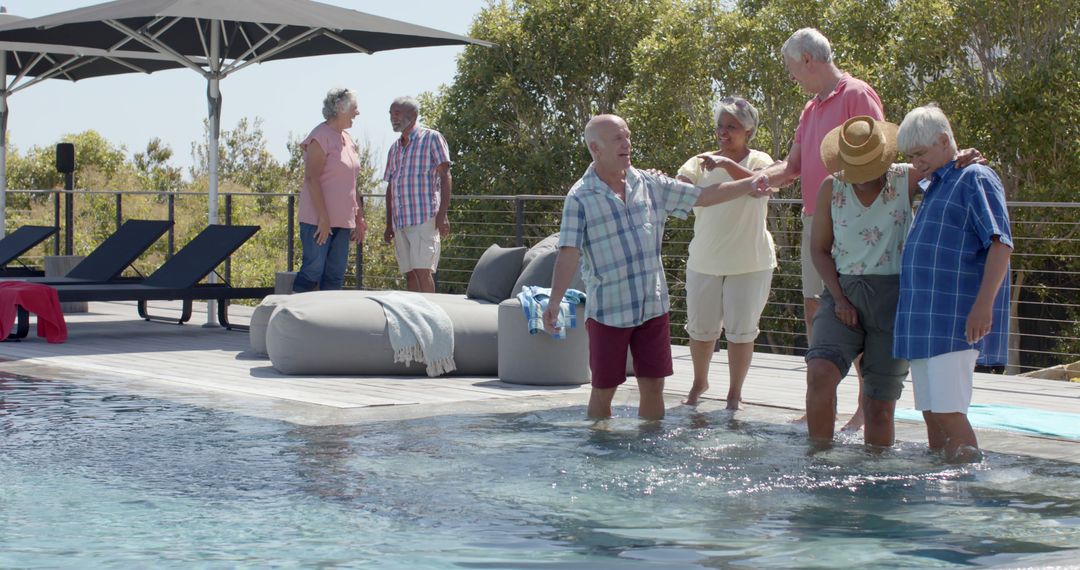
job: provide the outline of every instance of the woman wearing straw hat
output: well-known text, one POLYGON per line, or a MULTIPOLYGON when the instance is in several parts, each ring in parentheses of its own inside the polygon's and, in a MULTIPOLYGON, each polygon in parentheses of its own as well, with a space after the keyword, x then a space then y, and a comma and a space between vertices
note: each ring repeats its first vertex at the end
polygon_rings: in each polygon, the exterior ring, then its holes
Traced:
MULTIPOLYGON (((893 330, 899 296, 901 252, 912 221, 912 203, 919 190, 919 175, 910 164, 893 164, 897 156, 897 125, 858 115, 828 133, 821 144, 821 158, 831 174, 821 185, 811 236, 811 256, 826 285, 821 307, 813 319, 812 345, 807 353, 807 414, 809 437, 819 441, 831 441, 834 429, 837 386, 860 354, 862 378, 860 402, 866 413, 864 441, 870 445, 890 446, 894 439, 893 413, 908 371, 908 361, 892 357, 893 330)), ((966 149, 957 156, 957 169, 973 163, 986 163, 977 149, 966 149)))
POLYGON ((911 176, 910 165, 893 165, 897 155, 896 125, 864 116, 852 118, 826 135, 821 147, 822 160, 833 175, 826 178, 821 187, 811 234, 811 256, 827 287, 813 321, 812 344, 805 357, 808 364, 806 405, 809 436, 816 441, 831 441, 834 430, 837 386, 861 353, 862 390, 865 419, 864 442, 887 447, 894 441, 893 415, 908 369, 908 361, 892 357, 892 333, 899 291, 900 255, 912 218, 912 201, 918 190, 918 176, 911 176))
MULTIPOLYGON (((751 191, 733 187, 730 197, 721 203, 706 207, 694 207, 694 234, 689 247, 686 274, 687 308, 687 329, 694 371, 693 385, 684 404, 694 405, 708 388, 709 364, 722 329, 727 340, 730 383, 726 400, 728 409, 738 409, 741 399, 741 390, 750 366, 760 317, 769 296, 772 273, 776 263, 773 240, 765 224, 768 200, 753 195, 751 186, 751 191)), ((702 187, 727 181, 746 179, 773 162, 769 154, 747 147, 758 126, 759 112, 742 97, 725 97, 718 103, 713 119, 719 151, 691 157, 679 170, 678 179, 702 187)))

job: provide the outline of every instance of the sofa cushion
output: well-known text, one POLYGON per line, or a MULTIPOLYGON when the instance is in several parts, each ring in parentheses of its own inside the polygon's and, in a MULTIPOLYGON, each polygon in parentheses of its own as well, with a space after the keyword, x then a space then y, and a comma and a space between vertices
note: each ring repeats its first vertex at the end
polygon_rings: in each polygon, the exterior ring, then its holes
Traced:
POLYGON ((504 248, 494 243, 482 254, 473 271, 466 290, 466 297, 470 299, 483 300, 496 304, 510 297, 514 292, 514 284, 521 270, 526 248, 522 247, 504 248))
MULTIPOLYGON (((548 288, 552 283, 553 272, 559 248, 558 243, 559 234, 555 233, 531 247, 525 255, 523 268, 513 287, 511 296, 516 296, 524 286, 536 286, 548 288)), ((584 285, 578 268, 571 281, 569 288, 576 289, 584 292, 584 285)))

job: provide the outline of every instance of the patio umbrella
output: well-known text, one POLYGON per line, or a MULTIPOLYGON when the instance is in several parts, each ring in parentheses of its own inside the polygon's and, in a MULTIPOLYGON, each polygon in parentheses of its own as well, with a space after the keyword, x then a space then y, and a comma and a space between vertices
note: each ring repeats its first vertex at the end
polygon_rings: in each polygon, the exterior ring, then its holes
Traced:
MULTIPOLYGON (((222 99, 219 84, 221 79, 250 65, 272 60, 358 52, 363 53, 415 47, 474 44, 488 46, 492 44, 463 36, 308 0, 115 0, 110 2, 20 21, 0 26, 0 42, 23 42, 99 49, 111 54, 114 50, 161 55, 202 75, 207 79, 207 96, 210 133, 208 144, 209 171, 208 220, 211 225, 218 222, 218 148, 222 99)), ((214 321, 212 305, 208 310, 208 325, 214 321)))
MULTIPOLYGON (((7 190, 6 161, 7 145, 6 134, 9 115, 8 96, 50 78, 76 81, 85 78, 137 72, 147 73, 182 66, 171 58, 155 53, 137 53, 124 50, 115 50, 109 53, 103 50, 62 45, 48 45, 36 43, 0 41, 0 237, 6 234, 6 194, 7 190)), ((20 17, 0 12, 0 26, 27 20, 20 17)))
POLYGON ((218 144, 222 100, 219 85, 221 79, 252 64, 279 59, 359 52, 368 54, 384 50, 442 45, 491 44, 463 36, 308 0, 117 0, 109 2, 0 26, 0 41, 66 45, 98 49, 112 54, 115 50, 164 56, 203 75, 208 81, 207 96, 210 128, 209 153, 209 223, 217 223, 218 144))

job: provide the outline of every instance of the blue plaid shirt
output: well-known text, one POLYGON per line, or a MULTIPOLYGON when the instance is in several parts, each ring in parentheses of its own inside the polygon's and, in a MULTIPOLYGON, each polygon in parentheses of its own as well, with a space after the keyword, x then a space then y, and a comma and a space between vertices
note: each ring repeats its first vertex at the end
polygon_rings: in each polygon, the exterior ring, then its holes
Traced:
POLYGON ((663 176, 657 176, 630 168, 626 172, 625 203, 598 176, 591 164, 581 179, 571 188, 564 203, 559 240, 560 247, 573 247, 581 252, 581 270, 588 297, 585 316, 605 325, 616 327, 634 327, 669 311, 669 297, 661 256, 663 232, 667 216, 674 215, 684 219, 688 216, 701 191, 698 187, 663 176))
POLYGON ((993 170, 979 164, 957 170, 951 161, 933 174, 917 212, 902 253, 901 268, 901 288, 894 333, 894 355, 899 358, 923 359, 942 354, 974 348, 980 351, 979 364, 991 365, 1007 363, 1010 281, 1007 275, 994 300, 991 333, 973 345, 967 342, 965 331, 967 318, 979 290, 992 237, 997 235, 1001 244, 1013 247, 1003 185, 993 170))

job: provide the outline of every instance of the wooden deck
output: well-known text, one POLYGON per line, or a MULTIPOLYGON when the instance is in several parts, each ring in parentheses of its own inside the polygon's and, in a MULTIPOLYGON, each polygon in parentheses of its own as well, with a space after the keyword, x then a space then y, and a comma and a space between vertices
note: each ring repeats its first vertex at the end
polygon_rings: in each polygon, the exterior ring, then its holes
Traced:
MULTIPOLYGON (((183 326, 139 321, 133 303, 90 303, 90 313, 68 315, 69 340, 55 346, 33 336, 21 342, 0 342, 0 373, 59 380, 116 392, 160 398, 308 425, 341 424, 452 413, 526 410, 541 407, 585 405, 589 387, 534 387, 505 384, 492 377, 399 377, 289 376, 278 373, 268 361, 248 353, 248 334, 205 327, 205 308, 198 305, 192 322, 183 326)), ((805 365, 800 357, 757 353, 744 389, 745 413, 788 422, 803 413, 805 390, 805 365)), ((1004 404, 1057 412, 1080 412, 1080 384, 996 375, 976 374, 974 403, 1004 404)), ((1027 436, 1005 431, 979 430, 981 446, 990 450, 1080 462, 1080 442, 1027 436)), ((668 406, 676 406, 691 386, 692 368, 687 347, 674 346, 674 376, 667 381, 668 406)), ((726 352, 715 353, 712 369, 712 389, 701 409, 706 411, 722 408, 727 385, 726 352)), ((854 410, 857 386, 849 379, 840 385, 839 410, 842 420, 854 410)), ((924 441, 924 429, 916 422, 898 422, 898 439, 924 441)), ((636 405, 636 394, 630 381, 617 396, 617 405, 636 405)), ((235 323, 246 323, 251 309, 232 307, 231 314, 235 323)), ((153 311, 160 314, 178 313, 178 305, 158 303, 153 311)), ((907 386, 897 408, 912 408, 911 389, 907 386)))

